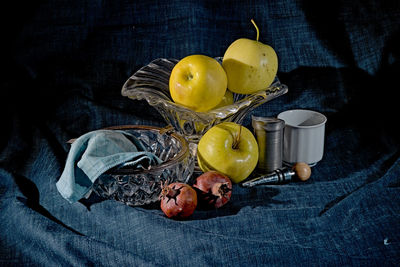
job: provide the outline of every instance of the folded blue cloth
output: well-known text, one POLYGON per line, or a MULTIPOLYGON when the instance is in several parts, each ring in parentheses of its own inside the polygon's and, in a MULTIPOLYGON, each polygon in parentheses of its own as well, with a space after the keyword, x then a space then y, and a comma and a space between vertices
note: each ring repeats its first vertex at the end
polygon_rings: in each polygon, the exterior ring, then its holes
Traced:
POLYGON ((129 165, 132 168, 147 168, 152 165, 158 164, 162 162, 157 156, 152 153, 147 151, 141 142, 134 136, 124 131, 104 130, 98 130, 84 134, 73 142, 67 158, 64 170, 59 180, 56 184, 58 190, 62 196, 70 202, 73 203, 84 197, 90 190, 95 181, 104 173, 114 167, 129 165))

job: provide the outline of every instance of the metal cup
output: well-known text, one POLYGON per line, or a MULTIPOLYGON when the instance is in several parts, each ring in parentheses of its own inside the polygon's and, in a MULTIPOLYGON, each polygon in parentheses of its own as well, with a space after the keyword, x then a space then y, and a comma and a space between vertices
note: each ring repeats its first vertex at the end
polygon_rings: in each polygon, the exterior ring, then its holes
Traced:
POLYGON ((259 160, 257 166, 260 172, 267 173, 273 172, 273 171, 282 167, 283 143, 283 130, 286 123, 282 120, 277 118, 267 117, 260 117, 252 116, 252 124, 257 141, 259 149, 259 160))

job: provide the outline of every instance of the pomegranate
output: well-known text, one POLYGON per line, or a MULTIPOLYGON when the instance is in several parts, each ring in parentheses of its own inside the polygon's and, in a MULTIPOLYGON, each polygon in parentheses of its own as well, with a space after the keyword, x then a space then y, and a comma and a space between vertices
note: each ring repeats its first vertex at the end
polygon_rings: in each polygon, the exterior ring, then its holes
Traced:
POLYGON ((184 218, 189 217, 193 213, 196 208, 197 204, 197 194, 195 190, 188 184, 182 183, 177 182, 169 184, 166 183, 162 185, 162 190, 160 196, 161 204, 161 208, 167 217, 172 218, 184 218))
POLYGON ((230 200, 232 192, 232 182, 227 176, 216 171, 208 171, 197 177, 195 182, 193 186, 198 192, 199 203, 202 207, 211 208, 218 208, 226 204, 230 200))

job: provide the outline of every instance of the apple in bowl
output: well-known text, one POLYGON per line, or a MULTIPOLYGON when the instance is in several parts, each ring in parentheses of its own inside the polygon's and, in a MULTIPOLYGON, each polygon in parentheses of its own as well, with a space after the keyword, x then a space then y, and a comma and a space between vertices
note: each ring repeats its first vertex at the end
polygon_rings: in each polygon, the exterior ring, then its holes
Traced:
POLYGON ((257 31, 257 39, 253 40, 245 38, 236 39, 227 49, 224 55, 222 64, 228 79, 228 89, 239 94, 251 94, 258 91, 267 89, 274 80, 278 69, 278 59, 275 50, 270 46, 259 41, 259 32, 257 27, 253 20, 252 21, 257 31))
POLYGON ((229 177, 234 183, 238 183, 244 180, 250 175, 257 165, 259 153, 257 142, 252 132, 245 127, 233 122, 223 122, 212 127, 202 136, 198 144, 197 151, 197 157, 199 166, 202 171, 205 172, 212 170, 219 172, 229 177))
POLYGON ((226 93, 227 85, 227 77, 225 72, 220 63, 216 59, 203 55, 191 55, 182 59, 176 64, 172 70, 169 81, 169 86, 170 94, 174 102, 197 112, 205 112, 210 110, 217 106, 223 99, 226 93))

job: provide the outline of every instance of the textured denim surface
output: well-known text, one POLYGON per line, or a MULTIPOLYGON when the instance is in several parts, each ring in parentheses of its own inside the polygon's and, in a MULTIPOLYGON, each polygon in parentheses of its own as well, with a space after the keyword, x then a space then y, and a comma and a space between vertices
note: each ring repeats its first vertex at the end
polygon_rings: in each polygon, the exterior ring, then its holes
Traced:
MULTIPOLYGON (((400 262, 400 174, 398 115, 398 77, 400 73, 400 10, 398 1, 201 1, 118 1, 50 0, 11 4, 2 11, 14 15, 2 24, 5 47, 2 51, 2 63, 7 67, 1 80, 1 113, 7 115, 2 121, 2 131, 6 133, 0 144, 0 265, 77 266, 144 266, 148 265, 187 266, 245 266, 260 265, 283 266, 398 266, 400 262), (255 38, 256 34, 250 22, 252 17, 260 28, 260 40, 274 47, 279 57, 279 79, 289 87, 288 94, 255 109, 252 116, 275 116, 282 111, 295 108, 306 108, 324 113, 328 117, 324 158, 314 167, 311 179, 304 183, 246 189, 235 185, 231 201, 221 209, 209 211, 198 210, 188 221, 168 220, 157 206, 133 208, 114 201, 68 203, 57 191, 56 184, 63 170, 70 146, 65 142, 90 131, 113 125, 134 124, 166 126, 161 116, 144 101, 133 101, 121 96, 120 91, 124 81, 140 67, 159 57, 178 58, 197 53, 221 57, 229 44, 240 37, 255 38)), ((250 115, 243 123, 250 128, 250 115)))

